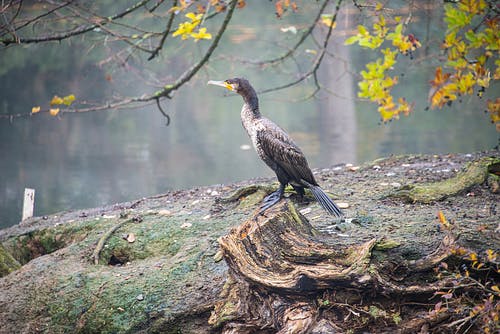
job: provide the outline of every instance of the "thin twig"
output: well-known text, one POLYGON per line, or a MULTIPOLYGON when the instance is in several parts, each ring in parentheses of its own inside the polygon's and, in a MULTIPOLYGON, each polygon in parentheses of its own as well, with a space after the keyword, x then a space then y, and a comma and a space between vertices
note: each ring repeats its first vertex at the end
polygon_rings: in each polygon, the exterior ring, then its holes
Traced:
POLYGON ((295 53, 298 48, 309 36, 311 34, 330 0, 325 0, 322 5, 318 13, 313 22, 308 28, 302 35, 298 42, 287 52, 281 56, 273 59, 254 62, 250 61, 246 61, 247 63, 252 64, 261 65, 259 66, 270 64, 275 64, 281 62, 295 53))
MULTIPOLYGON (((20 1, 15 13, 12 16, 8 21, 5 15, 3 15, 6 22, 7 30, 8 28, 12 29, 12 34, 15 35, 15 27, 11 27, 11 26, 14 21, 18 16, 20 12, 22 7, 23 1, 20 1)), ((10 4, 9 5, 10 7, 10 4)))
MULTIPOLYGON (((166 85, 160 90, 152 94, 138 97, 129 98, 115 102, 111 102, 101 105, 92 107, 77 109, 60 109, 59 113, 76 113, 96 111, 111 109, 121 109, 133 107, 131 104, 149 102, 157 102, 161 97, 171 98, 170 93, 178 89, 192 78, 209 59, 216 48, 230 21, 237 4, 238 0, 232 0, 229 9, 223 22, 212 43, 202 58, 198 62, 189 68, 172 84, 166 85)), ((32 115, 32 113, 27 113, 23 114, 5 115, 0 115, 0 118, 6 118, 10 120, 21 117, 27 117, 32 115)), ((39 111, 39 113, 45 112, 49 113, 49 110, 39 111)))
POLYGON ((103 19, 103 21, 99 23, 83 26, 78 27, 72 30, 71 30, 56 34, 38 37, 29 37, 25 38, 19 37, 15 39, 0 39, 0 43, 4 44, 6 46, 10 44, 17 43, 25 44, 52 41, 59 41, 91 31, 101 25, 104 25, 109 23, 116 19, 122 18, 134 11, 143 6, 151 0, 142 0, 134 5, 126 9, 126 10, 107 19, 103 19))
MULTIPOLYGON (((16 27, 13 27, 13 31, 11 33, 15 34, 16 32, 25 27, 33 23, 34 23, 40 19, 53 13, 67 6, 72 3, 72 1, 68 1, 57 6, 48 11, 33 18, 31 18, 27 20, 20 25, 16 27)), ((7 31, 3 33, 0 36, 4 36, 6 34, 10 32, 11 31, 7 31)))
POLYGON ((229 23, 238 2, 238 0, 232 0, 227 14, 223 22, 212 43, 200 61, 192 66, 183 73, 173 84, 167 85, 161 90, 153 94, 137 100, 138 101, 149 101, 158 97, 169 97, 171 92, 176 90, 191 79, 209 59, 212 54, 217 47, 219 42, 229 23))
POLYGON ((303 81, 316 73, 321 63, 326 51, 333 28, 334 22, 336 22, 337 15, 339 11, 341 4, 343 0, 338 0, 335 13, 332 19, 332 23, 329 27, 328 31, 323 43, 323 47, 321 53, 316 59, 313 65, 309 71, 303 74, 297 79, 284 85, 271 88, 260 91, 257 93, 262 94, 267 93, 284 89, 295 85, 303 81))
POLYGON ((160 0, 155 4, 154 4, 152 8, 148 9, 149 12, 152 13, 164 2, 164 0, 160 0))
POLYGON ((170 116, 165 112, 161 106, 160 102, 160 98, 156 98, 155 101, 156 99, 157 106, 159 110, 162 114, 167 120, 166 126, 169 126, 170 122, 170 116))
MULTIPOLYGON (((172 11, 169 18, 164 32, 158 45, 152 52, 152 53, 148 59, 148 61, 149 61, 156 57, 159 53, 161 49, 162 49, 166 39, 169 34, 171 30, 172 24, 175 17, 175 13, 176 12, 172 11)), ((174 8, 177 4, 177 0, 173 0, 172 8, 173 6, 174 8)))

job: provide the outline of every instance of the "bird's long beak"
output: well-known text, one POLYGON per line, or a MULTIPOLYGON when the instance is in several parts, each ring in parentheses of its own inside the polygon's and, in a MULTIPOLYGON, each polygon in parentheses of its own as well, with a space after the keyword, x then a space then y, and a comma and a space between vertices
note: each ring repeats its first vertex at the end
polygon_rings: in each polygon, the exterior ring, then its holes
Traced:
POLYGON ((224 87, 229 90, 234 91, 234 90, 233 86, 224 81, 217 81, 211 80, 206 83, 209 85, 214 85, 224 87))

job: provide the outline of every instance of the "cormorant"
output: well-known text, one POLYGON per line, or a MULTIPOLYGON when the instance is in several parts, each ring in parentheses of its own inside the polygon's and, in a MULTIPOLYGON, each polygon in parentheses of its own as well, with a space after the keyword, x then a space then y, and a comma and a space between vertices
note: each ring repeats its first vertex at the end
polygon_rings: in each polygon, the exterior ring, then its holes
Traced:
POLYGON ((259 110, 258 98, 254 89, 245 78, 235 78, 222 81, 208 81, 208 84, 224 87, 241 95, 245 103, 241 111, 241 117, 242 123, 247 132, 258 155, 276 174, 280 184, 279 189, 264 198, 260 211, 260 214, 275 204, 283 197, 285 186, 289 183, 302 198, 304 194, 304 188, 309 188, 316 199, 327 212, 338 217, 344 216, 339 208, 321 188, 316 181, 308 165, 306 158, 300 149, 286 132, 270 120, 262 116, 259 110))

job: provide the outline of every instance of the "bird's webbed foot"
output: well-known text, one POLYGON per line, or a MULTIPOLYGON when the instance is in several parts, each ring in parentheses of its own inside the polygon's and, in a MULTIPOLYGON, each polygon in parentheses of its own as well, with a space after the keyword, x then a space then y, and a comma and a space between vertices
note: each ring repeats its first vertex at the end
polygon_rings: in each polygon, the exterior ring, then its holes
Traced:
POLYGON ((268 209, 280 201, 280 200, 283 196, 284 192, 284 185, 280 185, 279 189, 273 192, 264 198, 262 203, 260 207, 259 214, 261 214, 268 209))

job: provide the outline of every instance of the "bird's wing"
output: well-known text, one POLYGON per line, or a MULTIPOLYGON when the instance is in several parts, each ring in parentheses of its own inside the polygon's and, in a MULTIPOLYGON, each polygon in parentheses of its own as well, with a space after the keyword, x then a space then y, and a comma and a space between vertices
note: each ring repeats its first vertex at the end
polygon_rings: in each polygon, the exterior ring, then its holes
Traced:
POLYGON ((268 127, 257 132, 257 141, 264 154, 270 159, 280 166, 290 177, 298 182, 304 180, 312 184, 316 184, 315 180, 304 155, 300 149, 284 131, 276 125, 272 124, 275 126, 268 127))

